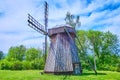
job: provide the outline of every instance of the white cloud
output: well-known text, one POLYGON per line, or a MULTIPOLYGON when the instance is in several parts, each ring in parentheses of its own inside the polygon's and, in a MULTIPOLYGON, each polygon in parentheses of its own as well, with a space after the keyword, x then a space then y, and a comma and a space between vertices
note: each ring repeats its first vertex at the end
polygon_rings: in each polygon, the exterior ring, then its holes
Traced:
MULTIPOLYGON (((0 37, 1 35, 0 42, 0 50, 2 50, 6 53, 9 47, 18 45, 23 44, 24 44, 25 41, 21 41, 28 37, 33 36, 34 36, 35 33, 37 37, 38 36, 40 35, 36 34, 36 32, 33 32, 33 30, 29 28, 27 24, 28 24, 27 21, 27 13, 34 13, 34 8, 35 10, 38 8, 35 8, 33 1, 25 0, 26 1, 15 0, 17 1, 6 0, 2 0, 4 1, 0 1, 0 11, 4 11, 5 14, 4 17, 1 18, 0 16, 0 24, 3 26, 0 26, 0 37)), ((39 39, 34 39, 34 42, 37 42, 38 40, 39 39)), ((28 41, 27 43, 29 43, 28 41)))

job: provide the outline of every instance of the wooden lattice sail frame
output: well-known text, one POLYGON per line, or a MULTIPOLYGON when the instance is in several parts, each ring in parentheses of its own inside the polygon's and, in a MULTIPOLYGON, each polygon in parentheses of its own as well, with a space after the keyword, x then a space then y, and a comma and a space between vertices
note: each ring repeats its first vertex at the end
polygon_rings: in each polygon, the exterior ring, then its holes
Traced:
POLYGON ((49 38, 50 36, 51 42, 49 52, 47 58, 44 70, 45 73, 63 74, 63 73, 67 74, 65 73, 74 74, 72 73, 76 74, 80 74, 81 72, 80 60, 79 60, 77 48, 75 44, 75 32, 74 28, 67 26, 59 26, 61 27, 53 28, 48 30, 49 38))

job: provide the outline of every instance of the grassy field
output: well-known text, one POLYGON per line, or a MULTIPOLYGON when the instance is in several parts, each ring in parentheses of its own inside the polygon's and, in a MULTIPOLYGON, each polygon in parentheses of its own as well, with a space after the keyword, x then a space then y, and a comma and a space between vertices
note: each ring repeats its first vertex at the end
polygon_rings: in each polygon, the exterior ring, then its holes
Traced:
POLYGON ((45 74, 41 75, 40 72, 42 71, 34 70, 30 70, 16 71, 4 70, 0 70, 0 80, 120 80, 120 73, 116 72, 106 71, 98 71, 98 75, 94 75, 94 72, 92 71, 84 71, 82 75, 59 75, 45 74))

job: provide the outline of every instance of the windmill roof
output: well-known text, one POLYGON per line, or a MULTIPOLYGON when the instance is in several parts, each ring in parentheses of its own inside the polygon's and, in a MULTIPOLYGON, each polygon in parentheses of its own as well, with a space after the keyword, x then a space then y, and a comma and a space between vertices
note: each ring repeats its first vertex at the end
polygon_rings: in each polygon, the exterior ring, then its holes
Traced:
POLYGON ((51 36, 58 33, 65 33, 65 31, 64 27, 66 27, 68 31, 68 32, 73 33, 75 32, 74 28, 68 25, 59 25, 59 26, 49 29, 48 28, 48 32, 49 36, 51 36))

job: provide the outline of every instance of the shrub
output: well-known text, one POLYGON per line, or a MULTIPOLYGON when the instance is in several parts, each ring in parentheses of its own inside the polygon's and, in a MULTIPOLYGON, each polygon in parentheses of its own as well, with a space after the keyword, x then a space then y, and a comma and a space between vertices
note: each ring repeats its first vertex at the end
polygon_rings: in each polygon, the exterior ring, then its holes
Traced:
POLYGON ((81 63, 82 69, 84 69, 91 70, 91 66, 87 63, 89 62, 81 62, 82 64, 81 63))
POLYGON ((120 72, 120 62, 117 66, 117 67, 116 71, 119 72, 120 72))
POLYGON ((22 64, 22 68, 23 70, 27 70, 32 69, 32 67, 29 61, 26 61, 22 62, 23 66, 22 64))
POLYGON ((10 70, 12 66, 12 63, 8 62, 10 61, 5 60, 1 61, 0 67, 1 65, 1 70, 10 70))
POLYGON ((0 71, 1 69, 1 59, 0 61, 0 71))
POLYGON ((39 58, 36 59, 32 61, 31 62, 32 69, 42 69, 43 71, 44 67, 44 63, 43 59, 37 59, 39 58))
POLYGON ((43 71, 44 67, 44 63, 43 59, 40 59, 36 58, 35 60, 29 61, 17 61, 19 60, 15 61, 17 60, 14 61, 10 60, 12 61, 8 61, 7 59, 0 61, 0 69, 3 70, 25 70, 36 69, 40 69, 38 70, 42 69, 43 71))
POLYGON ((11 61, 3 60, 2 62, 1 60, 0 66, 1 70, 21 70, 22 68, 22 62, 18 61, 11 61))
POLYGON ((11 69, 14 70, 22 70, 22 62, 18 61, 14 61, 16 62, 12 62, 13 64, 11 69))
POLYGON ((109 66, 109 70, 112 71, 116 71, 116 68, 118 67, 114 66, 109 66))

